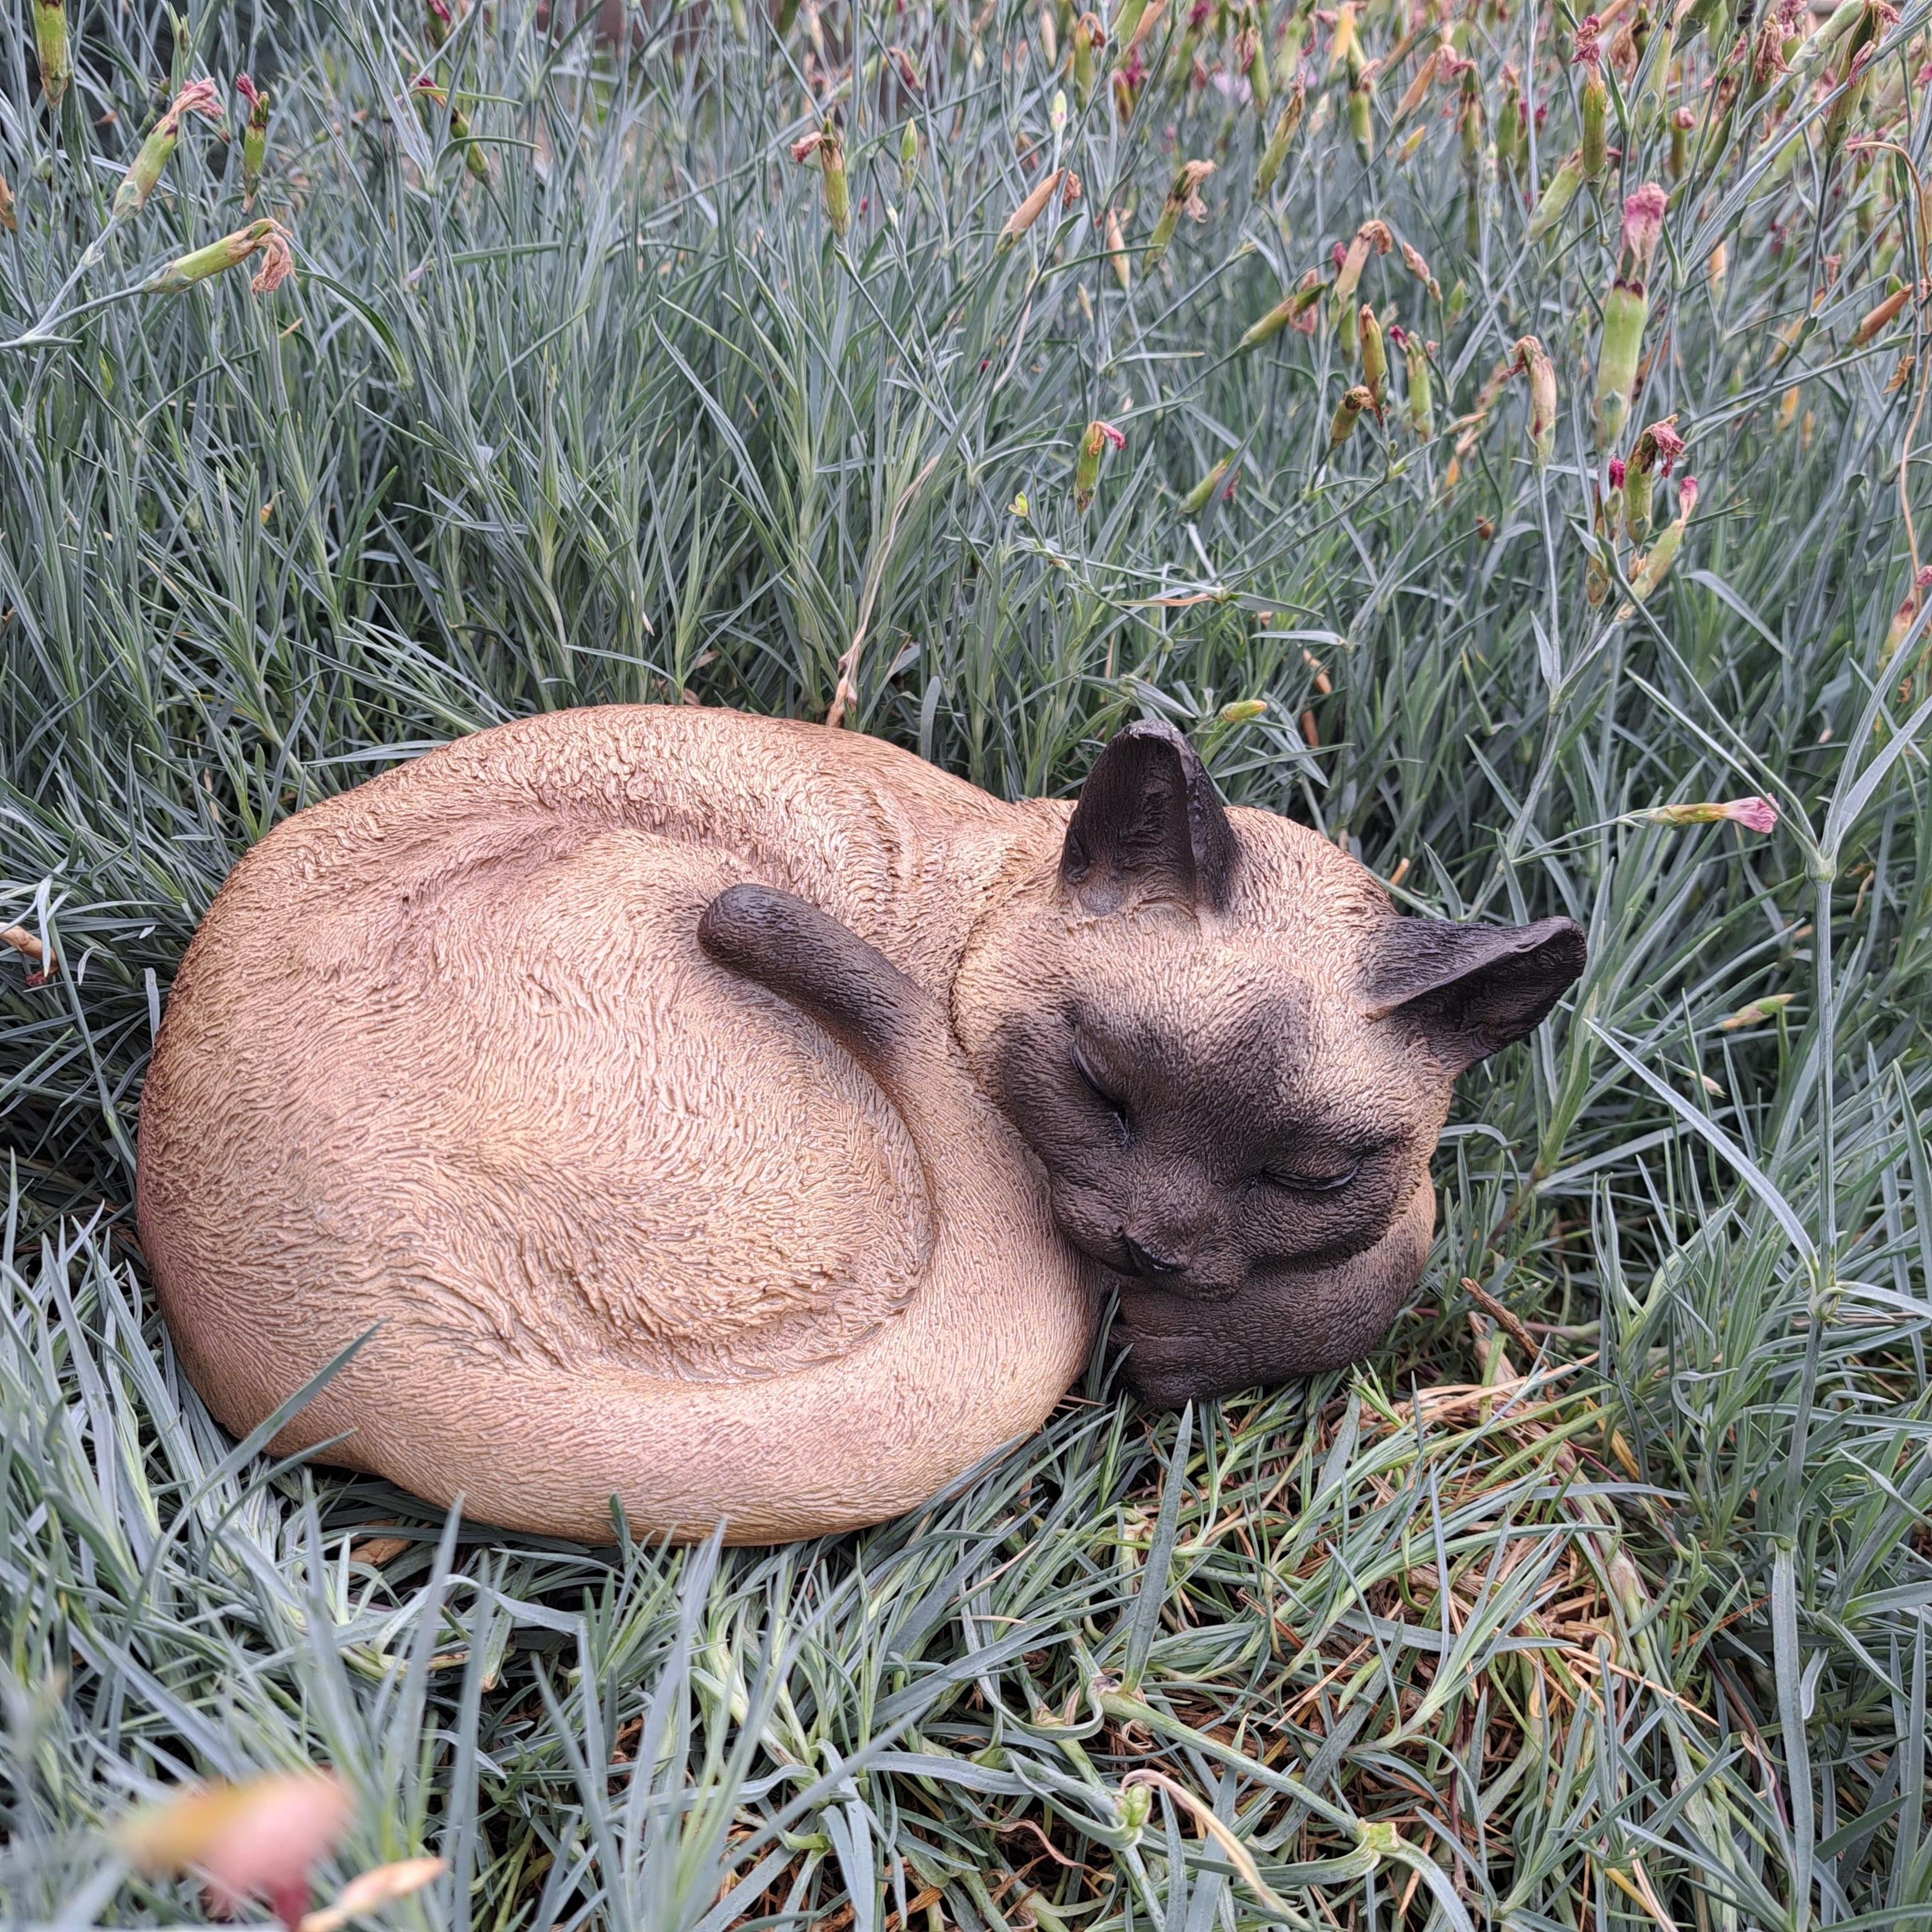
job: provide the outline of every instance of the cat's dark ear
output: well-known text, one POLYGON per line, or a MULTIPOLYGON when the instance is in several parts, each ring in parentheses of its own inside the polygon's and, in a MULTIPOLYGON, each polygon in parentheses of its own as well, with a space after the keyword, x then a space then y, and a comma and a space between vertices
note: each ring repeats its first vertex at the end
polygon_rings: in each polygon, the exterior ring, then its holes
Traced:
POLYGON ((1574 921, 1557 916, 1515 928, 1491 927, 1404 916, 1390 919, 1374 944, 1368 975, 1369 1018, 1378 1020, 1398 1016, 1418 1025, 1437 1055, 1455 1072, 1528 1034, 1548 1015, 1563 992, 1582 971, 1587 956, 1584 934, 1574 921))
POLYGON ((1162 722, 1144 721, 1125 727, 1102 750, 1084 784, 1064 841, 1059 872, 1062 885, 1088 912, 1108 913, 1136 902, 1161 902, 1221 909, 1226 902, 1237 850, 1232 828, 1200 758, 1179 732, 1162 722))

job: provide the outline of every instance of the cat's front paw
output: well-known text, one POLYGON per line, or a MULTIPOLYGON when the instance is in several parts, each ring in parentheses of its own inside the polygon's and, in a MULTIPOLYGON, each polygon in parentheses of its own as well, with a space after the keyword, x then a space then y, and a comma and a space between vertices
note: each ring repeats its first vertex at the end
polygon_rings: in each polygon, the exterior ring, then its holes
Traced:
POLYGON ((1134 1336, 1131 1336, 1125 1365, 1128 1379, 1141 1400, 1150 1407, 1176 1409, 1188 1402, 1201 1402, 1229 1391, 1226 1362, 1215 1359, 1215 1352, 1198 1336, 1182 1334, 1134 1336))

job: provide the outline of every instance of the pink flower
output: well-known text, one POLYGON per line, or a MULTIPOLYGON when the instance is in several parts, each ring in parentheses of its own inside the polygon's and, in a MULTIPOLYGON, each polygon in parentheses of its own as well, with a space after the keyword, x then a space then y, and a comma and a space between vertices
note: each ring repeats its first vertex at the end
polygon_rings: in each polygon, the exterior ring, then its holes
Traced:
POLYGON ((1331 245, 1331 260, 1334 266, 1338 270, 1341 268, 1346 258, 1347 252, 1342 244, 1338 242, 1331 245))
POLYGON ((1753 796, 1728 801, 1681 804, 1651 808, 1634 815, 1641 821, 1678 827, 1703 824, 1730 822, 1759 834, 1768 834, 1776 828, 1779 815, 1774 803, 1761 796, 1753 796))
POLYGON ((1572 63, 1595 66, 1600 62, 1600 21, 1595 14, 1587 14, 1578 25, 1574 38, 1572 63))
POLYGON ((1187 25, 1190 30, 1198 32, 1204 27, 1213 13, 1213 0, 1195 0, 1188 14, 1187 25))
POLYGON ((791 145, 790 149, 790 156, 795 163, 802 164, 809 159, 822 144, 826 138, 823 130, 814 130, 791 145))
POLYGON ((1124 433, 1113 424, 1103 422, 1096 422, 1094 425, 1101 436, 1111 448, 1118 452, 1124 447, 1126 439, 1124 433))
POLYGON ((248 74, 243 72, 236 75, 235 84, 236 90, 252 110, 261 97, 259 91, 248 74))
POLYGON ((258 294, 270 293, 286 280, 294 268, 290 235, 279 224, 271 221, 260 245, 262 266, 250 281, 252 291, 258 294))
POLYGON ((1647 183, 1636 190, 1624 202, 1622 232, 1622 246, 1636 261, 1639 274, 1646 274, 1660 238, 1668 200, 1666 192, 1658 183, 1647 183))
POLYGON ((1622 459, 1611 458, 1608 465, 1609 481, 1612 490, 1621 490, 1624 488, 1626 477, 1626 465, 1622 459))
POLYGON ((1694 478, 1688 476, 1682 480, 1678 488, 1678 520, 1687 523, 1694 510, 1700 494, 1699 485, 1694 478))
POLYGON ((1657 458, 1664 476, 1670 476, 1673 464, 1683 456, 1686 445, 1671 422, 1666 418, 1649 426, 1646 433, 1653 440, 1657 458))
POLYGON ((334 1848, 348 1821, 348 1795, 333 1772, 266 1774, 239 1785, 218 1784, 187 1789, 131 1819, 119 1833, 122 1849, 135 1864, 151 1871, 194 1870, 205 1878, 212 1904, 224 1915, 233 1916, 251 1898, 264 1898, 288 1932, 297 1932, 308 1903, 310 1869, 334 1848))

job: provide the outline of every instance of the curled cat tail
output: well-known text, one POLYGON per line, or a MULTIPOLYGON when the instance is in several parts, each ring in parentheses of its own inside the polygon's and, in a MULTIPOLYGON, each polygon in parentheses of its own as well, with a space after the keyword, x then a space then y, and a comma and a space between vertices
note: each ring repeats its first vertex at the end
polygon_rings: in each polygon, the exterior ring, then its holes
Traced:
POLYGON ((484 1390, 471 1367, 460 1405, 441 1406, 454 1380, 418 1375, 410 1430, 388 1433, 381 1471, 434 1497, 462 1496, 468 1514, 510 1528, 535 1527, 608 1542, 614 1498, 634 1532, 695 1541, 723 1522, 728 1543, 766 1543, 861 1527, 918 1506, 993 1450, 1040 1426, 1086 1363, 1098 1310, 1097 1272, 1056 1234, 1040 1178, 1016 1132, 977 1089, 941 1005, 842 923, 801 898, 762 886, 737 884, 712 899, 700 917, 699 944, 713 962, 786 1000, 826 1030, 872 1078, 904 1121, 926 1181, 934 1237, 922 1269, 901 1306, 836 1358, 744 1380, 683 1381, 642 1372, 605 1354, 571 1369, 498 1370, 484 1390), (514 1416, 514 1442, 545 1445, 541 1457, 488 1456, 470 1416, 514 1416))

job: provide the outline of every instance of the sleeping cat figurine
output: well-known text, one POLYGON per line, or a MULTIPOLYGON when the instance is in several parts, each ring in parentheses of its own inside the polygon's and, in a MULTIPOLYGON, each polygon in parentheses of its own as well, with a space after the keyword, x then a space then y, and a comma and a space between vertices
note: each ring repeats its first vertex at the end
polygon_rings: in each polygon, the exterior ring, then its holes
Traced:
POLYGON ((136 1200, 141 1239, 180 1358, 217 1418, 238 1434, 260 1424, 344 1350, 362 1345, 275 1437, 506 1528, 608 1541, 614 1500, 634 1532, 761 1543, 868 1525, 919 1504, 996 1447, 1039 1426, 1084 1366, 1106 1289, 1118 1289, 1133 1382, 1165 1404, 1342 1365, 1382 1335, 1418 1280, 1433 1229, 1429 1164, 1458 1072, 1538 1024, 1582 966, 1582 935, 1563 919, 1506 929, 1396 916, 1376 878, 1314 832, 1262 811, 1225 808, 1186 741, 1162 724, 1130 725, 1100 753, 1076 801, 1004 803, 871 736, 697 707, 610 706, 542 715, 467 736, 290 817, 241 860, 200 923, 174 984, 141 1103, 136 1200))

